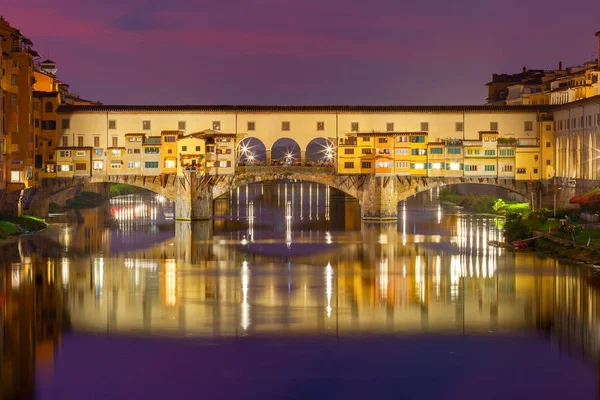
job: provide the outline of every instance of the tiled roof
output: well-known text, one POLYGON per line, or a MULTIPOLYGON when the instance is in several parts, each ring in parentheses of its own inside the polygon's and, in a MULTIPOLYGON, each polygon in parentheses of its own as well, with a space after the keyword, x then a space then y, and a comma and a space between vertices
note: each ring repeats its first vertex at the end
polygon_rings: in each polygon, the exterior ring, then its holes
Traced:
POLYGON ((484 105, 380 105, 93 105, 89 106, 61 105, 57 111, 61 113, 88 112, 300 112, 339 113, 362 112, 366 113, 393 112, 509 112, 536 112, 549 110, 551 106, 532 106, 528 105, 508 106, 484 105))

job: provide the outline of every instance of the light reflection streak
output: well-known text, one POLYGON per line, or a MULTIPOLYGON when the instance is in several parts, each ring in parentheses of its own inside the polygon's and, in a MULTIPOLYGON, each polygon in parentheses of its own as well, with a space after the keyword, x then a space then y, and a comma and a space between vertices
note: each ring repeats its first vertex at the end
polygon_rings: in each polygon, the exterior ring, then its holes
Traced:
POLYGON ((327 304, 326 309, 328 319, 331 315, 332 309, 331 304, 333 288, 333 269, 329 261, 325 269, 326 291, 327 304))
POLYGON ((177 267, 175 259, 165 259, 165 304, 168 306, 172 306, 176 305, 177 301, 177 267))
POLYGON ((249 327, 251 322, 250 319, 250 306, 248 302, 248 297, 250 276, 250 272, 247 261, 243 261, 241 271, 241 288, 242 294, 241 315, 241 319, 240 323, 243 330, 246 331, 249 327))

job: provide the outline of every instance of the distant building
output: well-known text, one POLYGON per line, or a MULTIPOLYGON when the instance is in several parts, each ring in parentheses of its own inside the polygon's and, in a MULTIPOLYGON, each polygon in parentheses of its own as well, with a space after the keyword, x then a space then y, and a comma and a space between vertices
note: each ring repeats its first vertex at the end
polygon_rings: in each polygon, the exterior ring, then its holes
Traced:
MULTIPOLYGON (((598 80, 600 73, 599 65, 597 59, 578 66, 574 66, 563 69, 561 61, 559 64, 559 68, 555 70, 527 70, 524 66, 521 73, 515 74, 493 74, 492 81, 487 83, 488 91, 487 103, 491 105, 531 105, 564 104, 600 95, 598 80)), ((600 55, 600 32, 597 32, 598 50, 600 55)))

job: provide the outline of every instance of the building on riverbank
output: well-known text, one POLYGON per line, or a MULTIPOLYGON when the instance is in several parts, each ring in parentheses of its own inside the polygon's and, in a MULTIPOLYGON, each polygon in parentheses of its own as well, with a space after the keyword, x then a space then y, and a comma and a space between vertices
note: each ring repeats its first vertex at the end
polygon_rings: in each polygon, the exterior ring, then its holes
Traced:
POLYGON ((56 65, 52 60, 39 61, 40 57, 39 53, 33 49, 33 42, 18 29, 12 26, 4 18, 0 17, 0 46, 2 55, 0 57, 0 87, 3 107, 0 111, 0 124, 2 132, 2 138, 0 146, 0 190, 5 189, 11 191, 37 185, 43 176, 56 176, 55 151, 58 144, 57 109, 60 104, 74 104, 83 105, 96 103, 81 99, 75 94, 69 92, 69 86, 56 78, 56 65))

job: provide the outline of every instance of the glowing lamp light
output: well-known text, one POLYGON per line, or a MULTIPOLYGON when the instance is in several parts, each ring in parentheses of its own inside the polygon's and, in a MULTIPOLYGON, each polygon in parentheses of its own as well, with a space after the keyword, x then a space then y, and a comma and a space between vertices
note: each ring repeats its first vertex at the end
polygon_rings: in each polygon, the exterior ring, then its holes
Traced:
POLYGON ((453 163, 450 163, 450 170, 455 171, 459 170, 459 163, 455 162, 451 162, 453 163))

